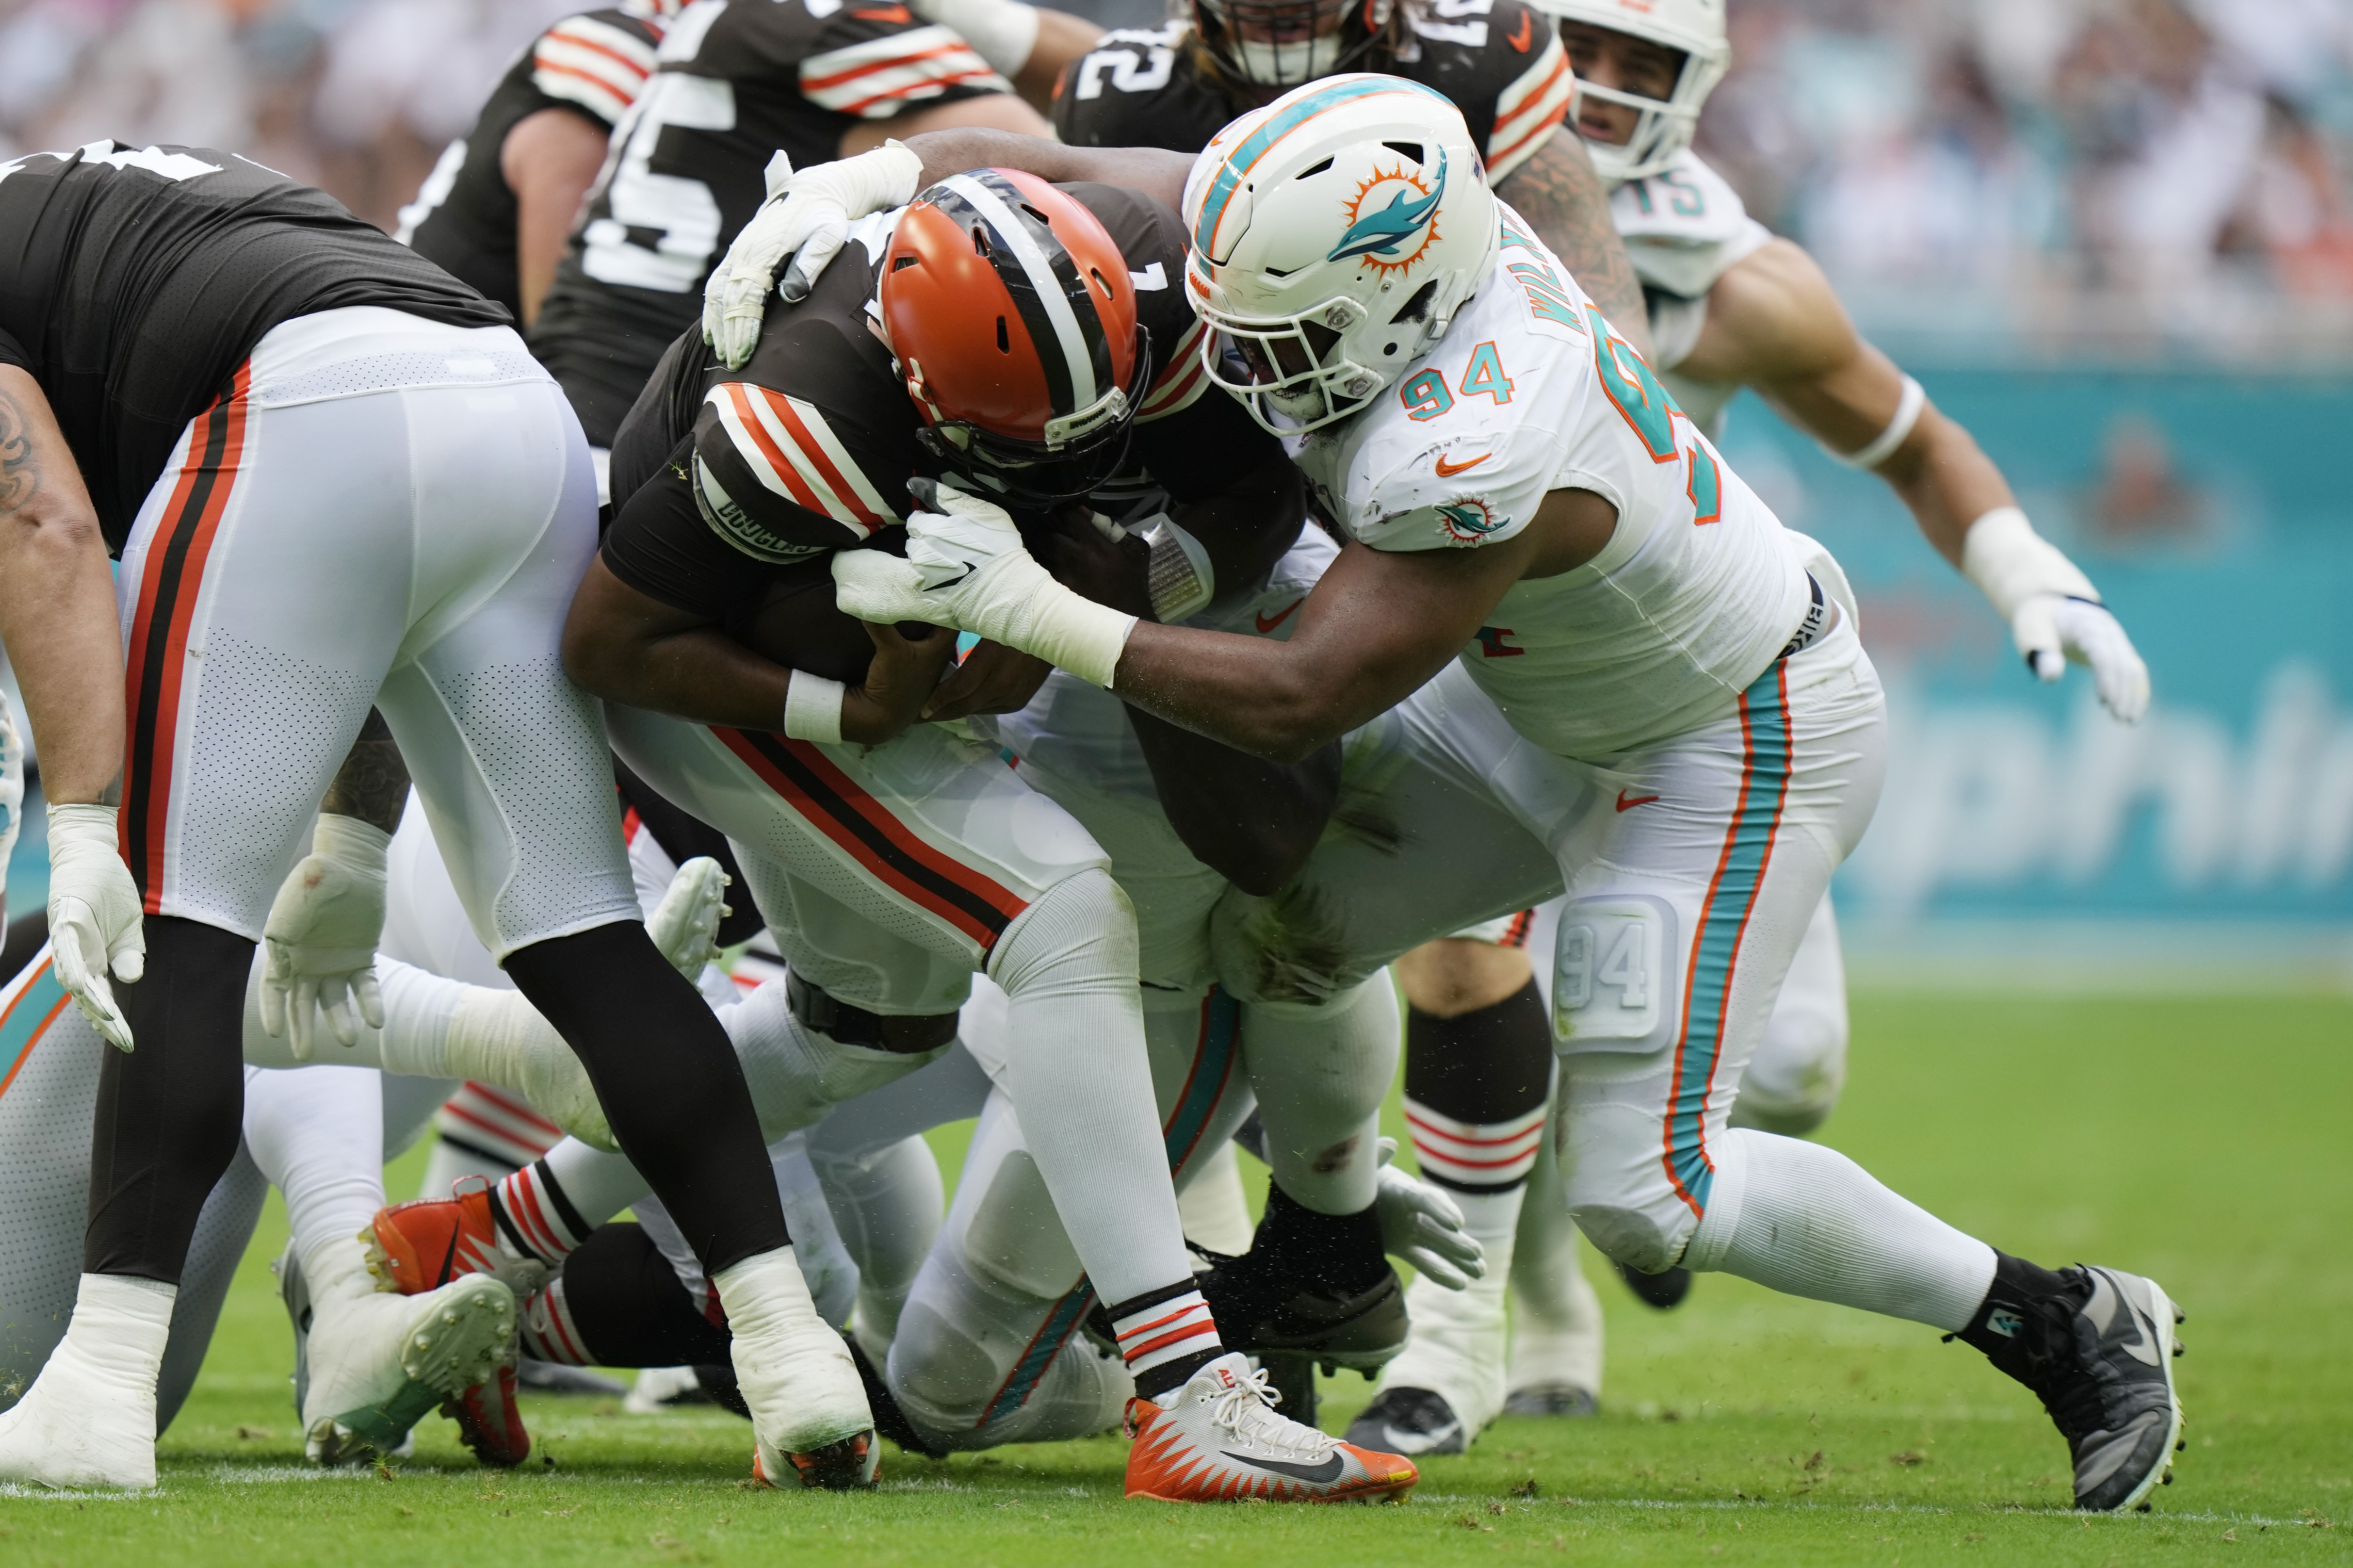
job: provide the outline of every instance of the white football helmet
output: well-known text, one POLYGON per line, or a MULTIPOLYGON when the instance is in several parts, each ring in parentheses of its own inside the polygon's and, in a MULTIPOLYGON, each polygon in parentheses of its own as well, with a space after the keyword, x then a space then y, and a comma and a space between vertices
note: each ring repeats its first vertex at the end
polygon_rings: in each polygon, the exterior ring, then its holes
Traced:
POLYGON ((1663 101, 1578 80, 1576 91, 1639 110, 1641 119, 1627 143, 1614 146, 1588 139, 1585 145, 1599 175, 1612 184, 1642 179, 1663 172, 1692 142, 1704 101, 1727 71, 1732 53, 1726 34, 1725 0, 1529 0, 1535 7, 1551 16, 1640 37, 1683 53, 1684 61, 1672 94, 1663 101))
POLYGON ((1184 197, 1189 298, 1209 328, 1201 352, 1208 376, 1240 399, 1259 424, 1280 434, 1314 428, 1358 411, 1444 333, 1457 310, 1490 275, 1497 250, 1499 216, 1476 146, 1459 110, 1440 94, 1398 77, 1353 73, 1301 87, 1220 130, 1195 163, 1184 197))

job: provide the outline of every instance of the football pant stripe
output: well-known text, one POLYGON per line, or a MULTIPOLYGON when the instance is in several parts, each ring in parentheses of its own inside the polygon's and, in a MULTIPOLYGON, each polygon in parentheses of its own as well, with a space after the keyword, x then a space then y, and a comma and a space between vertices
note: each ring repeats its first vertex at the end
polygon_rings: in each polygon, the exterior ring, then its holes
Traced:
POLYGON ((1767 871, 1784 807, 1791 765, 1792 746, 1784 660, 1778 660, 1738 700, 1745 753, 1739 791, 1715 873, 1694 934, 1665 1126, 1663 1163, 1671 1185, 1694 1214, 1704 1218, 1714 1165, 1704 1144, 1707 1102, 1721 1049, 1740 947, 1767 871))
POLYGON ((242 461, 250 377, 250 360, 238 365, 227 393, 194 421, 182 468, 146 552, 125 671, 131 742, 125 760, 125 807, 120 817, 121 851, 142 891, 144 912, 161 914, 171 795, 186 647, 209 553, 242 461))
POLYGON ((71 998, 54 975, 52 963, 46 956, 16 984, 4 1007, 0 1007, 0 1060, 7 1063, 5 1073, 0 1073, 0 1096, 4 1096, 13 1081, 71 998))

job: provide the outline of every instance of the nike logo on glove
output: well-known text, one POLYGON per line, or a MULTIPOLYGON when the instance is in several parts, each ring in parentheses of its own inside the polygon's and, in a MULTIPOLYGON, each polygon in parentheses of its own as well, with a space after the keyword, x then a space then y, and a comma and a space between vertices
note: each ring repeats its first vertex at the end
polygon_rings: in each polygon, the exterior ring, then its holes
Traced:
POLYGON ((1283 623, 1303 602, 1303 597, 1293 601, 1271 616, 1261 614, 1254 616, 1258 631, 1261 634, 1270 633, 1283 623))
POLYGON ((1278 1473, 1313 1484, 1326 1484, 1338 1479, 1345 1467, 1345 1461, 1337 1452, 1329 1455, 1325 1460, 1316 1465, 1297 1464, 1270 1459, 1257 1459, 1229 1451, 1223 1451, 1227 1458, 1252 1467, 1278 1473))
POLYGON ((1634 807, 1656 802, 1662 797, 1656 795, 1630 798, 1622 788, 1618 795, 1615 807, 1620 814, 1634 807))
POLYGON ((1459 463, 1452 463, 1443 457, 1439 458, 1434 464, 1436 473, 1442 478, 1450 478, 1487 460, 1493 453, 1485 453, 1459 463))

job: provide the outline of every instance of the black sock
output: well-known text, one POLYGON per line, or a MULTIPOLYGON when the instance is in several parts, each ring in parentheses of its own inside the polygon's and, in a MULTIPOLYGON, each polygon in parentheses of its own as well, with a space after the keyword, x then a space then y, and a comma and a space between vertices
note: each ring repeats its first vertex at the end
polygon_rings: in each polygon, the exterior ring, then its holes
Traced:
POLYGON ((1552 1027, 1534 978, 1513 994, 1490 1005, 1445 1018, 1409 1006, 1404 1094, 1456 1121, 1479 1124, 1512 1121, 1546 1103, 1554 1061, 1552 1027))
POLYGON ((508 956, 504 967, 520 989, 580 1057, 620 1146, 659 1196, 711 1278, 740 1260, 788 1245, 789 1238, 756 1114, 732 1044, 699 993, 660 955, 640 924, 628 921, 537 943, 508 956))
POLYGON ((1250 1258, 1277 1268, 1282 1278, 1306 1287, 1329 1289, 1345 1296, 1371 1288, 1390 1269, 1382 1244, 1377 1203, 1351 1215, 1327 1215, 1304 1208, 1276 1184, 1270 1184, 1267 1206, 1253 1240, 1250 1258))
POLYGON ((2003 1364, 2015 1358, 2020 1349, 2019 1331, 2027 1315, 2038 1303, 2058 1299, 2072 1300, 2082 1293, 2076 1282, 2065 1276, 1996 1249, 1996 1274, 1986 1297, 1968 1324, 1953 1335, 2003 1364))
POLYGON ((145 1278, 177 1285, 204 1203, 237 1153, 241 1131, 244 1073, 242 1053, 244 994, 255 943, 228 931, 184 918, 151 915, 145 917, 146 963, 138 984, 113 983, 115 996, 135 1039, 132 1053, 104 1046, 92 1134, 89 1211, 82 1264, 86 1272, 145 1278))
POLYGON ((669 1260, 638 1224, 615 1221, 597 1228, 563 1264, 564 1300, 582 1343, 596 1364, 614 1367, 674 1366, 732 1362, 729 1331, 705 1318, 688 1294, 669 1260))

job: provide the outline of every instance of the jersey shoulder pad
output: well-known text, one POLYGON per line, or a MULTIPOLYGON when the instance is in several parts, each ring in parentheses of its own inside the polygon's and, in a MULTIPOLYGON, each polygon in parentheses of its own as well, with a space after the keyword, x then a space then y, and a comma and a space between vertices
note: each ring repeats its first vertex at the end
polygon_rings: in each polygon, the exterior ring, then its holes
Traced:
POLYGON ((1443 94, 1457 105, 1484 153, 1490 184, 1500 182, 1546 142, 1567 113, 1575 80, 1556 31, 1548 17, 1524 0, 1408 0, 1406 39, 1398 55, 1398 72, 1443 94))
MULTIPOLYGON (((831 12, 811 52, 798 62, 798 80, 803 96, 820 109, 866 119, 887 119, 918 102, 984 92, 1012 92, 1011 83, 988 65, 960 36, 943 25, 920 23, 906 7, 894 2, 869 5, 849 0, 831 12)), ((828 0, 801 0, 814 11, 828 0)))
POLYGON ((1074 145, 1102 146, 1157 145, 1167 129, 1153 122, 1193 72, 1183 43, 1190 28, 1186 22, 1173 21, 1159 28, 1116 29, 1102 35, 1088 52, 1065 68, 1058 83, 1050 114, 1061 140, 1074 145))
POLYGON ((1665 172, 1643 180, 1625 183, 1611 195, 1611 213, 1636 272, 1646 285, 1692 299, 1705 294, 1718 278, 1772 238, 1768 229, 1746 215, 1743 202, 1727 182, 1686 149, 1665 172))
POLYGON ((807 399, 740 379, 721 382, 708 390, 697 426, 692 479, 698 507, 713 528, 755 559, 780 563, 858 543, 902 520, 884 494, 888 479, 875 453, 856 454, 834 418, 807 399))
POLYGON ((620 12, 605 11, 565 17, 543 32, 533 46, 531 68, 532 85, 545 97, 578 106, 607 124, 617 121, 655 68, 659 36, 642 21, 620 12))

